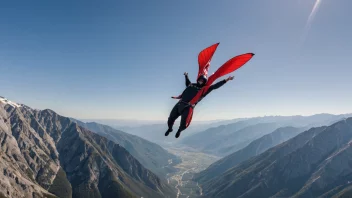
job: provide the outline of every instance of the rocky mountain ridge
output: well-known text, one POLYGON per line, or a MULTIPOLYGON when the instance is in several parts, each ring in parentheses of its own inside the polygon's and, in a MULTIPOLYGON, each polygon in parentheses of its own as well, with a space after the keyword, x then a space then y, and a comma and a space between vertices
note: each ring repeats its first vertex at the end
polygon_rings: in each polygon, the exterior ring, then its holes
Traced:
POLYGON ((0 195, 4 197, 116 197, 171 197, 175 195, 174 189, 169 186, 151 171, 147 169, 125 149, 114 142, 96 134, 84 128, 73 122, 68 118, 61 116, 50 110, 35 110, 23 105, 14 105, 8 101, 0 100, 0 195))
POLYGON ((259 155, 241 163, 231 168, 224 173, 212 179, 201 184, 203 190, 203 197, 275 197, 327 197, 342 196, 350 193, 352 174, 352 118, 347 118, 332 125, 314 128, 308 130, 285 142, 274 147, 259 155))

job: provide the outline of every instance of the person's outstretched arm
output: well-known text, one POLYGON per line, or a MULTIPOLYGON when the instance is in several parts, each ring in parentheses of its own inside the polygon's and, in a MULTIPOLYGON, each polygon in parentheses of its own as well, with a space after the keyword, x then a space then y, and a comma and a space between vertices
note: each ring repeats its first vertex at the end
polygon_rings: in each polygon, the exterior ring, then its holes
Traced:
POLYGON ((187 88, 191 83, 191 82, 188 77, 188 73, 186 72, 184 73, 185 77, 185 82, 187 88))
POLYGON ((218 82, 218 83, 215 84, 210 86, 206 93, 205 93, 203 97, 210 93, 212 91, 219 88, 224 85, 224 84, 230 80, 233 80, 234 78, 235 77, 232 76, 228 77, 228 78, 218 82))

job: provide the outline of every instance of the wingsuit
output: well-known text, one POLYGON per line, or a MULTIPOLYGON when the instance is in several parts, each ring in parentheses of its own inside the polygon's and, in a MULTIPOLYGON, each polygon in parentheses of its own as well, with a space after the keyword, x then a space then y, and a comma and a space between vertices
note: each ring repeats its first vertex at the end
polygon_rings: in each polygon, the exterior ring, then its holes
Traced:
MULTIPOLYGON (((188 75, 185 75, 186 84, 186 88, 181 95, 176 98, 180 99, 178 103, 174 106, 169 116, 168 121, 168 126, 169 128, 165 134, 165 136, 166 136, 170 135, 168 134, 173 131, 173 126, 176 119, 180 116, 181 116, 181 120, 180 125, 175 137, 177 138, 179 137, 181 132, 187 128, 187 122, 190 118, 191 115, 192 117, 192 108, 197 104, 191 105, 190 102, 202 89, 205 85, 207 81, 207 77, 204 75, 199 76, 197 80, 197 83, 193 83, 189 80, 188 75)), ((224 85, 227 81, 228 80, 223 80, 211 86, 210 86, 207 91, 203 94, 202 99, 212 91, 219 88, 224 85)))
POLYGON ((251 59, 255 55, 252 53, 248 53, 237 56, 232 58, 220 67, 219 69, 207 78, 208 70, 210 66, 210 62, 219 44, 217 43, 201 51, 198 56, 198 61, 199 67, 197 79, 197 83, 191 83, 186 72, 185 74, 186 88, 181 95, 172 98, 180 100, 173 108, 170 114, 167 122, 168 126, 168 130, 166 131, 165 136, 169 136, 169 133, 173 131, 173 126, 176 119, 181 116, 181 122, 178 130, 175 136, 177 138, 180 136, 181 132, 187 128, 190 124, 192 119, 194 107, 207 95, 214 90, 219 88, 225 84, 228 80, 232 80, 233 76, 226 79, 213 84, 218 78, 234 71, 241 67, 251 59))

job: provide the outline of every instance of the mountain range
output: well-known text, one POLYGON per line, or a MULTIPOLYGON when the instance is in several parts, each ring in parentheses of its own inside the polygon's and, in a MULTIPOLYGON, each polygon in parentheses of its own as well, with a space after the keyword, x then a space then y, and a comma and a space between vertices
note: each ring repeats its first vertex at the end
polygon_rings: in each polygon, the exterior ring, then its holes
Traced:
POLYGON ((211 169, 216 170, 211 167, 202 175, 213 174, 213 177, 206 180, 202 179, 199 180, 203 190, 202 197, 239 197, 243 198, 248 197, 347 197, 351 195, 352 181, 352 118, 348 118, 328 126, 314 127, 266 151, 261 154, 244 161, 236 164, 223 173, 218 175, 212 173, 211 169))
POLYGON ((93 197, 175 197, 176 193, 173 187, 169 186, 166 182, 144 166, 121 145, 117 144, 115 141, 99 135, 77 124, 69 118, 61 116, 50 110, 35 110, 25 105, 18 104, 1 98, 0 105, 0 197, 82 197, 86 198, 93 197))
POLYGON ((240 163, 260 154, 269 149, 295 136, 304 131, 304 128, 287 127, 277 128, 274 132, 263 136, 251 142, 248 146, 225 157, 219 160, 211 165, 205 170, 196 175, 195 177, 198 181, 203 182, 207 181, 225 172, 229 169, 235 166, 240 163))
POLYGON ((249 118, 244 120, 236 121, 234 123, 222 125, 215 127, 208 128, 207 130, 188 136, 181 140, 182 145, 196 149, 198 151, 204 152, 221 156, 226 156, 247 146, 249 143, 262 136, 272 132, 277 128, 290 126, 293 127, 304 127, 308 128, 330 124, 350 116, 350 114, 337 115, 327 114, 319 114, 311 116, 272 116, 249 118))
MULTIPOLYGON (((188 148, 224 157, 199 173, 194 174, 190 171, 197 167, 177 172, 175 165, 181 162, 181 158, 169 153, 160 146, 152 142, 109 126, 94 122, 85 122, 62 116, 49 109, 41 110, 33 109, 25 105, 15 103, 0 96, 0 198, 6 197, 61 197, 65 198, 78 197, 145 197, 155 198, 188 197, 180 189, 190 192, 198 192, 200 198, 265 197, 351 197, 352 190, 352 118, 347 118, 348 114, 340 115, 320 114, 312 116, 272 116, 203 123, 193 128, 192 134, 186 135, 178 142, 170 145, 188 148), (175 181, 170 182, 170 177, 166 178, 167 174, 174 174, 175 181), (175 183, 175 187, 170 186, 168 182, 175 183), (193 183, 188 182, 187 178, 191 179, 193 183)), ((152 124, 139 127, 159 133, 152 124)), ((191 162, 197 166, 195 158, 188 162, 184 160, 180 166, 190 166, 191 162)), ((167 138, 159 134, 160 140, 167 138)))
POLYGON ((147 140, 158 144, 164 146, 169 146, 178 143, 180 139, 183 139, 189 136, 205 130, 210 127, 214 126, 218 126, 218 122, 213 122, 209 121, 209 122, 192 123, 187 129, 187 130, 183 132, 181 136, 177 139, 173 136, 176 134, 174 133, 178 127, 179 126, 179 122, 175 122, 174 127, 175 130, 166 138, 164 135, 167 129, 167 125, 166 123, 158 124, 159 123, 153 124, 149 124, 140 126, 122 127, 112 127, 120 130, 125 131, 130 134, 132 134, 147 140))

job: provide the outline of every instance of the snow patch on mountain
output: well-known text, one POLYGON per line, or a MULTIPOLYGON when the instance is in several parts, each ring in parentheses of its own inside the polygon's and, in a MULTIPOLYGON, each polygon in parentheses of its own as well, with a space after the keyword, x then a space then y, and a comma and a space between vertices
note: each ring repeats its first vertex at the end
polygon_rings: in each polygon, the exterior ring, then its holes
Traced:
POLYGON ((17 108, 21 107, 21 105, 11 101, 4 97, 0 96, 0 103, 2 103, 6 105, 7 104, 12 106, 13 107, 19 107, 17 108))

